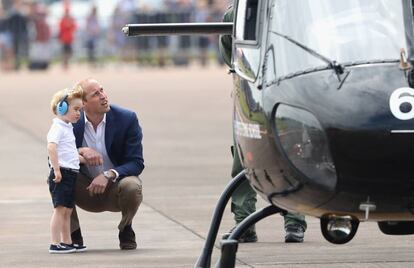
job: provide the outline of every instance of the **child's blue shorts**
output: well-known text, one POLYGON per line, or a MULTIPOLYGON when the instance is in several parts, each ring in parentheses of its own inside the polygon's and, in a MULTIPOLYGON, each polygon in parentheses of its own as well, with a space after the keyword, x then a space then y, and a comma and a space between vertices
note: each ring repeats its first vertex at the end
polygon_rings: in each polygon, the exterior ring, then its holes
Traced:
POLYGON ((78 172, 77 170, 70 169, 64 168, 60 168, 60 169, 62 175, 62 179, 59 183, 55 183, 53 180, 55 177, 53 169, 50 170, 50 173, 48 178, 49 190, 51 194, 53 205, 54 207, 61 206, 69 208, 74 208, 75 202, 75 185, 78 172))

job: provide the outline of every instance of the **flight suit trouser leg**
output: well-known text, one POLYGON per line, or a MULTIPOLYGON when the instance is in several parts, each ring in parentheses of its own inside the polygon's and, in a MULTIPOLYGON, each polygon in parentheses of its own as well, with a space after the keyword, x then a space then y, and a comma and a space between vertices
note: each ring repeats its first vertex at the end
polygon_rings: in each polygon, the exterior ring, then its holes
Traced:
POLYGON ((304 232, 307 228, 307 224, 305 220, 305 216, 301 214, 288 212, 284 217, 284 224, 285 230, 288 225, 292 225, 296 224, 300 225, 304 228, 304 232))
MULTIPOLYGON (((238 224, 252 213, 256 211, 257 194, 249 184, 248 180, 245 180, 233 193, 231 197, 231 210, 234 215, 235 222, 238 224)), ((243 170, 236 147, 232 145, 233 162, 231 175, 233 178, 243 170)), ((249 228, 249 231, 255 232, 255 224, 249 228)))
POLYGON ((250 185, 248 181, 244 181, 235 191, 232 195, 231 211, 233 212, 236 223, 239 223, 252 213, 256 211, 257 195, 250 185))

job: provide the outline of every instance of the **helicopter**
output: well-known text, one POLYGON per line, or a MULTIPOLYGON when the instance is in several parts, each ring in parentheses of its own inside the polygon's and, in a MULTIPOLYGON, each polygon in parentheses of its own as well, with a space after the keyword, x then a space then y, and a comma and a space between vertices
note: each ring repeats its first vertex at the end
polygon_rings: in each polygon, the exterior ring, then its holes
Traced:
POLYGON ((343 1, 333 0, 234 0, 234 22, 170 24, 129 24, 122 29, 127 36, 185 34, 227 34, 232 36, 232 54, 230 71, 233 75, 233 133, 241 161, 245 170, 234 178, 222 193, 215 210, 203 251, 195 266, 208 267, 224 208, 232 193, 245 177, 260 196, 269 202, 269 206, 252 214, 237 226, 228 239, 221 241, 221 257, 216 267, 234 267, 238 239, 249 226, 272 214, 293 211, 319 218, 323 237, 333 244, 349 243, 357 231, 360 222, 375 221, 383 233, 391 235, 414 234, 414 166, 411 162, 414 151, 414 51, 413 2, 408 0, 343 1))

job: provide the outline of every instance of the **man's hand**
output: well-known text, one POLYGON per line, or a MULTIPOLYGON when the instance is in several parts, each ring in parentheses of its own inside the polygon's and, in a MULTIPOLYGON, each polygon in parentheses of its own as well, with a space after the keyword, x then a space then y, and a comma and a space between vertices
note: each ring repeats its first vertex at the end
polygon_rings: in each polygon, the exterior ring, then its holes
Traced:
POLYGON ((108 183, 108 180, 102 175, 104 174, 100 174, 92 180, 91 184, 86 188, 89 192, 89 193, 92 197, 94 194, 100 194, 104 193, 108 183))
POLYGON ((79 149, 79 153, 85 160, 87 165, 94 166, 98 166, 103 164, 103 159, 101 155, 101 154, 90 148, 86 147, 83 147, 79 149))

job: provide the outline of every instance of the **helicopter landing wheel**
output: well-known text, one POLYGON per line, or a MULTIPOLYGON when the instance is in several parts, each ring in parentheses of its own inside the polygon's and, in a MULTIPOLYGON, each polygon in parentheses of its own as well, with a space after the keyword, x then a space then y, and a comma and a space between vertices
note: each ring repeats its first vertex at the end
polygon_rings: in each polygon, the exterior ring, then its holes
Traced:
POLYGON ((321 217, 320 222, 321 230, 323 235, 326 240, 334 244, 343 244, 347 243, 352 240, 356 233, 358 229, 359 225, 359 220, 347 216, 345 217, 321 217))

